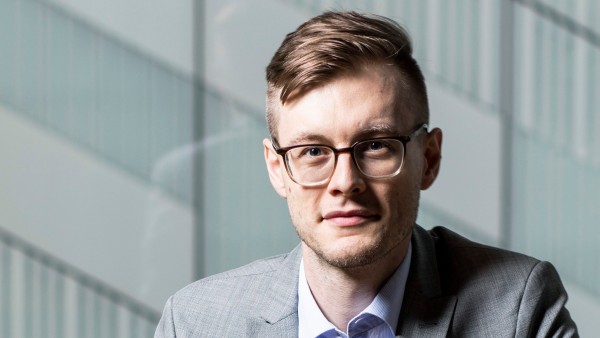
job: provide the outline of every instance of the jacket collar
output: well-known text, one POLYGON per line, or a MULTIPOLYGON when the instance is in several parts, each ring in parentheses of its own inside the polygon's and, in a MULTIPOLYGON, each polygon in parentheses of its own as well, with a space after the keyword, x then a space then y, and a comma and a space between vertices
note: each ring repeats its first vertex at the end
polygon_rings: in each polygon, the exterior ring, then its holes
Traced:
POLYGON ((265 283, 270 283, 270 293, 264 296, 258 317, 250 323, 251 332, 250 336, 271 337, 279 337, 296 336, 298 331, 297 300, 298 289, 299 269, 301 258, 301 246, 299 245, 285 257, 280 265, 274 269, 270 278, 265 279, 265 283))
MULTIPOLYGON (((442 290, 436 253, 435 239, 425 230, 416 224, 413 229, 412 241, 413 249, 411 265, 405 291, 404 298, 397 329, 397 333, 407 337, 418 336, 447 336, 456 305, 456 295, 444 295, 442 290)), ((301 249, 299 244, 292 252, 285 257, 281 265, 273 271, 272 276, 267 282, 271 283, 271 294, 265 295, 258 319, 250 324, 253 332, 252 336, 268 337, 273 336, 296 336, 298 331, 297 301, 299 269, 301 257, 301 249)))
POLYGON ((416 224, 413 229, 412 243, 413 247, 413 255, 402 308, 398 325, 397 333, 406 336, 447 336, 452 317, 454 313, 456 302, 456 295, 444 295, 441 285, 436 253, 435 240, 428 232, 416 224))

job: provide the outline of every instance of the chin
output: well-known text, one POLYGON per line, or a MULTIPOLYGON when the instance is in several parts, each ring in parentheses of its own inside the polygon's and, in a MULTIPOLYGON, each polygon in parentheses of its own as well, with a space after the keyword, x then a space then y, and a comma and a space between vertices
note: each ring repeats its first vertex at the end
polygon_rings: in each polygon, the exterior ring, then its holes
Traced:
POLYGON ((354 255, 350 256, 330 257, 321 257, 326 263, 337 268, 342 269, 350 269, 363 267, 371 264, 376 261, 375 257, 364 255, 354 255))
POLYGON ((330 265, 342 269, 348 269, 357 268, 369 265, 384 257, 387 252, 382 246, 380 240, 375 243, 370 243, 370 245, 365 245, 365 243, 344 243, 344 246, 340 248, 335 248, 326 252, 322 250, 313 250, 320 259, 330 265))

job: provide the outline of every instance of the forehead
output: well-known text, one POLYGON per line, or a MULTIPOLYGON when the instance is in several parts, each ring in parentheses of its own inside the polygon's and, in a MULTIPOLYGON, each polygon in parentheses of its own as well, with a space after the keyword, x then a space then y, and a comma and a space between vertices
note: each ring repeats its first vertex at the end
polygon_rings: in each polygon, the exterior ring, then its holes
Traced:
POLYGON ((286 102, 277 108, 278 122, 277 131, 278 139, 282 144, 297 143, 303 141, 308 141, 312 138, 327 139, 326 141, 344 143, 367 135, 382 136, 392 133, 399 134, 411 128, 412 115, 406 108, 405 101, 411 96, 406 94, 399 72, 395 66, 382 64, 377 64, 364 67, 358 70, 341 75, 328 82, 286 102))

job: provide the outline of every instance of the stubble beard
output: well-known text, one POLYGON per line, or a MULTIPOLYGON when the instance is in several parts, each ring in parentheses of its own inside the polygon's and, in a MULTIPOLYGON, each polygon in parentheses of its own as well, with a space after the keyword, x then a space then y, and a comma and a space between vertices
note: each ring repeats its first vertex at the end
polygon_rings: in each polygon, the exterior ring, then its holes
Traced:
MULTIPOLYGON (((403 243, 406 238, 412 234, 412 229, 416 219, 419 201, 419 196, 416 200, 416 205, 409 215, 404 215, 395 226, 402 227, 401 231, 395 235, 389 230, 377 237, 373 243, 367 243, 361 242, 359 246, 363 248, 353 253, 355 248, 350 248, 341 252, 337 252, 333 254, 328 253, 324 248, 327 243, 321 243, 309 233, 305 233, 296 226, 295 229, 302 242, 311 249, 316 256, 320 261, 338 269, 347 270, 359 269, 378 262, 390 255, 391 252, 403 243), (390 245, 386 246, 386 239, 390 236, 398 237, 390 245)), ((387 225, 384 229, 391 229, 391 225, 387 225)))

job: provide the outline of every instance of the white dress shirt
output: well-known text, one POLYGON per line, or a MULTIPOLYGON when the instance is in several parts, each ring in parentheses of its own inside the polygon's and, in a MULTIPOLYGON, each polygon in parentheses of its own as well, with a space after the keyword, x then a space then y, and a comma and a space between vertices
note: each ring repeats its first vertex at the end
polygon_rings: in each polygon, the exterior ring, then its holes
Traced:
POLYGON ((406 255, 403 261, 370 304, 356 316, 350 320, 345 332, 338 331, 334 325, 327 320, 318 306, 311 292, 307 282, 304 270, 303 259, 300 265, 298 289, 298 310, 299 338, 318 338, 341 337, 347 338, 380 337, 395 337, 395 330, 398 322, 412 255, 412 247, 410 243, 406 255))

